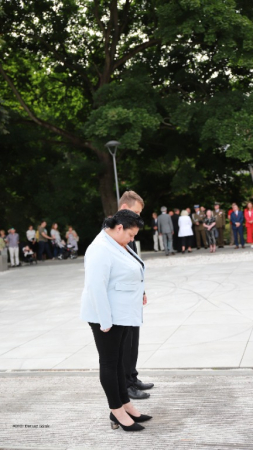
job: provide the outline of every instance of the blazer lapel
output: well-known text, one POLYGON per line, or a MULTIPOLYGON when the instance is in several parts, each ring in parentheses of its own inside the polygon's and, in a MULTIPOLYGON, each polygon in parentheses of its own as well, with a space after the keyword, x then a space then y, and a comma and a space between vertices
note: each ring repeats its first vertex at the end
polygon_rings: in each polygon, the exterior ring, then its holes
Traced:
POLYGON ((105 230, 102 230, 101 233, 104 233, 105 238, 107 238, 112 245, 125 256, 127 257, 129 261, 133 262, 139 265, 143 273, 144 270, 143 267, 145 267, 144 263, 134 251, 127 245, 127 250, 120 245, 112 238, 107 234, 105 230), (131 256, 130 253, 134 255, 135 256, 131 256), (139 263, 137 260, 137 259, 140 261, 139 263))

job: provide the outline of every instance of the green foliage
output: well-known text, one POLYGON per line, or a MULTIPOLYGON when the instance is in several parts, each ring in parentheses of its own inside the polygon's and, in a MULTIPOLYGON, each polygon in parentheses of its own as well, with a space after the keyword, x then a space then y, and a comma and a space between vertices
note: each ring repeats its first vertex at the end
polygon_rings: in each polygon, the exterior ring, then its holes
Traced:
POLYGON ((6 109, 1 105, 1 101, 0 104, 0 135, 2 134, 6 134, 8 133, 7 126, 9 118, 9 116, 6 109))
POLYGON ((89 120, 85 127, 88 138, 99 148, 101 142, 106 142, 113 136, 120 136, 120 140, 123 147, 132 150, 138 150, 142 135, 143 132, 147 129, 154 129, 158 127, 159 123, 158 117, 149 115, 145 109, 141 108, 135 108, 127 109, 120 106, 112 108, 108 105, 100 107, 91 113, 89 120))
POLYGON ((214 60, 218 62, 225 58, 238 62, 243 59, 245 64, 247 58, 248 66, 252 67, 253 33, 252 21, 244 12, 242 8, 240 12, 236 0, 228 0, 225 2, 218 0, 172 0, 168 2, 160 2, 158 9, 158 14, 160 25, 158 33, 161 35, 165 43, 179 44, 186 43, 190 44, 193 51, 200 56, 206 46, 211 47, 214 60))
POLYGON ((14 222, 23 227, 31 220, 34 224, 44 215, 49 221, 57 220, 63 228, 70 220, 84 238, 99 229, 103 214, 101 209, 98 190, 106 189, 103 202, 104 212, 108 214, 106 206, 113 191, 110 160, 105 161, 105 143, 113 138, 122 142, 117 155, 119 181, 121 192, 127 188, 135 189, 145 198, 147 215, 162 204, 184 207, 198 201, 210 204, 217 198, 225 204, 235 200, 239 202, 252 194, 250 176, 242 175, 247 169, 247 162, 253 158, 252 132, 253 126, 252 67, 253 55, 253 15, 251 3, 243 0, 159 0, 113 1, 45 0, 24 2, 20 0, 2 0, 0 56, 1 64, 25 103, 18 101, 13 89, 0 77, 1 97, 3 101, 0 111, 0 134, 8 130, 10 134, 2 136, 0 188, 4 213, 2 219, 6 226, 14 222))
POLYGON ((11 226, 15 226, 21 235, 21 239, 25 239, 25 232, 30 222, 36 228, 43 217, 47 220, 49 229, 53 222, 57 222, 63 235, 68 224, 73 224, 81 238, 82 242, 87 243, 91 240, 94 233, 99 231, 103 218, 103 213, 100 206, 100 200, 96 187, 95 178, 98 168, 95 162, 89 161, 78 153, 68 153, 67 149, 55 142, 51 142, 44 131, 30 126, 25 128, 19 121, 20 117, 16 115, 11 117, 10 124, 10 133, 2 137, 1 141, 0 164, 0 202, 2 206, 1 227, 7 229, 11 226))

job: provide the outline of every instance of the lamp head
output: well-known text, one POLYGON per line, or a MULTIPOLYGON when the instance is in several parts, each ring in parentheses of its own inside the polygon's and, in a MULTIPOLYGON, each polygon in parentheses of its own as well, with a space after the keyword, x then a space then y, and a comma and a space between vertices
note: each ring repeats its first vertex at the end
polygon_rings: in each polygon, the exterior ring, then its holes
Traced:
POLYGON ((112 155, 115 154, 116 154, 117 148, 121 143, 115 140, 112 140, 108 142, 105 145, 109 151, 112 155))

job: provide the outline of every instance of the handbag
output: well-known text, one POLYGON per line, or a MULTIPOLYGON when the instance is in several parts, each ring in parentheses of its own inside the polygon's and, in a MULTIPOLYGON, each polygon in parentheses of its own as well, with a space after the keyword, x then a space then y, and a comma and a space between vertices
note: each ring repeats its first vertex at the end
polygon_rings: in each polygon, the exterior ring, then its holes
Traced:
POLYGON ((216 239, 220 236, 219 235, 217 228, 215 226, 214 231, 214 235, 216 239))

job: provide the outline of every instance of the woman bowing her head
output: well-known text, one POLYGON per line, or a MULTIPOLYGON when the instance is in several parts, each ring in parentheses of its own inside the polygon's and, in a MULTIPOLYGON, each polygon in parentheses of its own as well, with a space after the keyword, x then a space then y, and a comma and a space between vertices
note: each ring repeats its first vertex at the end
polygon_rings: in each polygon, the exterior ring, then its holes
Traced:
POLYGON ((110 417, 112 429, 116 429, 120 425, 124 431, 139 431, 145 428, 139 423, 151 419, 151 416, 141 415, 129 400, 126 384, 123 363, 123 356, 124 346, 129 326, 135 326, 139 327, 142 323, 143 296, 144 290, 144 263, 128 245, 129 241, 133 241, 139 230, 144 224, 139 215, 129 210, 120 210, 113 217, 106 219, 105 227, 97 236, 88 248, 85 255, 85 286, 82 294, 81 309, 81 319, 88 322, 92 330, 99 356, 100 370, 100 380, 108 401, 111 410, 110 417))

